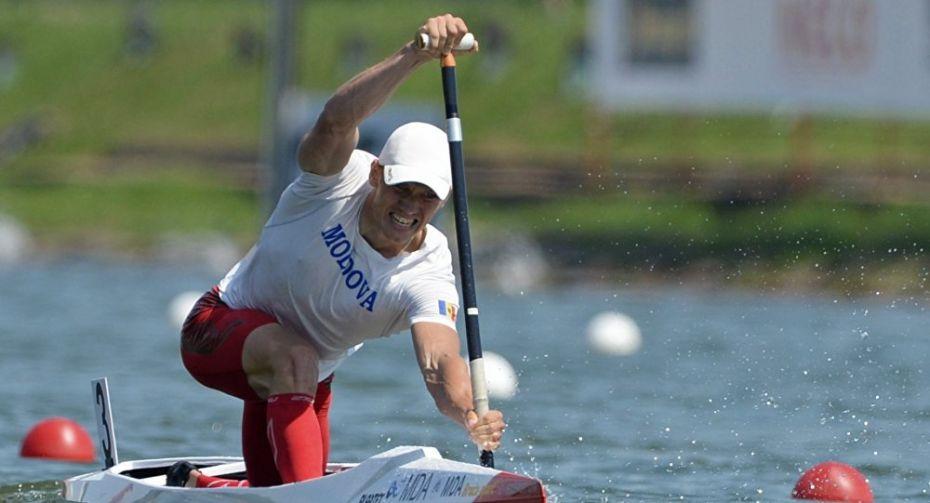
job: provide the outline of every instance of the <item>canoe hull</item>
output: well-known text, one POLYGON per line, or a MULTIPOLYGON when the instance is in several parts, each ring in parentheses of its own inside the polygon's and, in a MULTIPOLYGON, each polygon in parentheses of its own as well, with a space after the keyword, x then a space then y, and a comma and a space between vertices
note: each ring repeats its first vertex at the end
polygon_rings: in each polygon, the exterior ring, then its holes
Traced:
MULTIPOLYGON (((109 501, 198 502, 235 501, 248 502, 305 501, 371 503, 430 501, 449 503, 482 502, 528 503, 545 501, 545 491, 539 480, 525 476, 445 459, 433 447, 401 446, 377 455, 358 464, 330 463, 325 477, 297 483, 261 488, 200 488, 196 489, 169 487, 164 486, 164 470, 182 457, 123 462, 105 470, 74 477, 65 481, 65 498, 70 501, 89 502, 109 501)), ((200 467, 209 475, 232 478, 241 476, 244 466, 241 458, 221 457, 193 457, 184 459, 200 467)))

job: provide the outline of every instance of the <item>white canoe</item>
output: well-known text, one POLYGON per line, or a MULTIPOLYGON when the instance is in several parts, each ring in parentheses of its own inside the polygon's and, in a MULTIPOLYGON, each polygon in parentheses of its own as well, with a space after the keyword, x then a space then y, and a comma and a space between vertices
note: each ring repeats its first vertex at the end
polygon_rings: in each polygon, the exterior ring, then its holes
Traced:
POLYGON ((140 501, 153 502, 212 502, 221 501, 262 502, 324 502, 381 503, 419 501, 456 503, 473 502, 502 502, 515 503, 546 502, 545 490, 539 480, 503 471, 445 459, 433 447, 401 446, 374 456, 358 464, 330 463, 325 477, 302 482, 262 488, 188 488, 166 487, 164 472, 176 461, 184 459, 200 467, 205 474, 219 477, 238 478, 244 477, 244 464, 241 458, 216 457, 168 458, 121 462, 108 469, 78 476, 65 480, 65 498, 70 501, 89 502, 113 501, 126 502, 140 501))

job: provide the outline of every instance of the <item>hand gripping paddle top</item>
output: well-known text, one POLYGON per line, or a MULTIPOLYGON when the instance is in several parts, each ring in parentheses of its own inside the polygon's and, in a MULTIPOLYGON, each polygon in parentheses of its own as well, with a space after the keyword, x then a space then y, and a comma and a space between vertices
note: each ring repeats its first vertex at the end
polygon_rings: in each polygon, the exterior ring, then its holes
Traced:
MULTIPOLYGON (((458 112, 455 65, 455 59, 452 53, 442 55, 441 68, 453 186, 453 199, 462 284, 462 289, 465 311, 466 338, 470 364, 472 390, 475 411, 479 418, 485 415, 489 409, 489 405, 480 338, 468 216, 466 187, 462 149, 462 129, 458 112)), ((454 50, 465 51, 473 49, 476 44, 474 37, 468 32, 454 50)), ((494 467, 493 451, 482 450, 480 457, 480 465, 487 467, 494 467)), ((423 48, 429 44, 429 36, 422 32, 416 40, 417 47, 423 48)))

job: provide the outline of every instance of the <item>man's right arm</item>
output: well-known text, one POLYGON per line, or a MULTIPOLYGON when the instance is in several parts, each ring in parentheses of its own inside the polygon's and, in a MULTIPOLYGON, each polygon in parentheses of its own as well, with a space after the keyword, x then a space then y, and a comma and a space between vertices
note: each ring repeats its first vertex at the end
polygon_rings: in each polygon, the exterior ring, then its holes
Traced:
POLYGON ((430 18, 418 31, 428 34, 435 43, 429 48, 422 50, 409 43, 388 58, 360 73, 341 86, 327 102, 315 125, 302 139, 298 151, 298 161, 302 170, 325 176, 339 173, 347 163, 358 141, 358 124, 381 107, 405 79, 424 63, 438 57, 443 48, 454 46, 468 32, 465 23, 459 18, 447 15, 430 18))
POLYGON ((441 412, 465 428, 473 442, 481 448, 487 450, 496 450, 500 445, 505 426, 503 415, 499 410, 490 410, 483 416, 479 418, 473 408, 471 383, 467 364, 459 354, 460 344, 458 336, 455 330, 443 324, 432 322, 419 322, 412 325, 411 330, 416 356, 427 388, 441 412))

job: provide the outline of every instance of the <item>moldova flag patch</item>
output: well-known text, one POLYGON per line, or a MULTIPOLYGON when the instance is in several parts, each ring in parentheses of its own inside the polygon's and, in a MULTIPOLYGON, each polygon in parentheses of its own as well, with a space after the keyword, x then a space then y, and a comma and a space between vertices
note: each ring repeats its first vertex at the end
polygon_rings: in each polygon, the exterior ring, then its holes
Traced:
POLYGON ((448 317, 451 321, 455 322, 457 318, 457 305, 450 303, 448 303, 444 300, 438 300, 438 311, 440 315, 448 317))

